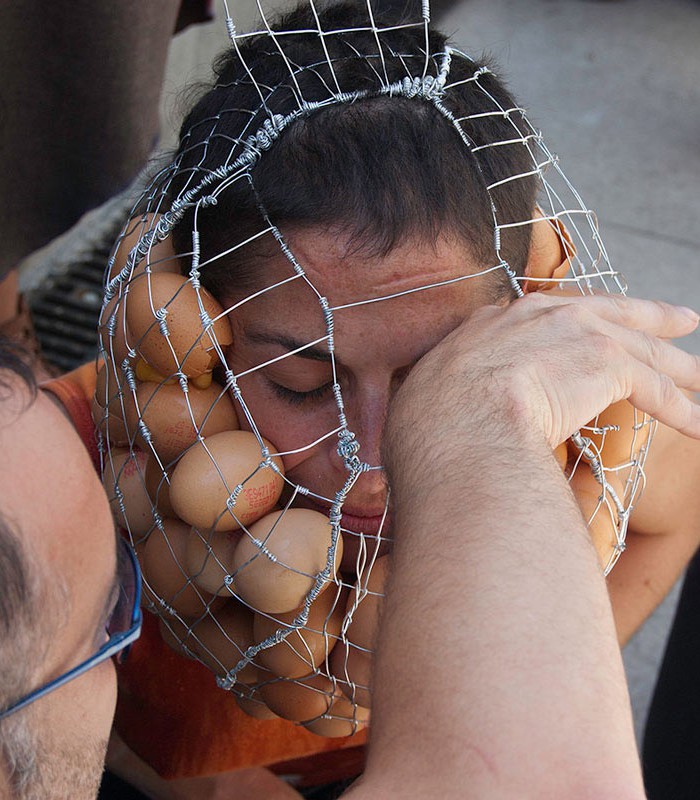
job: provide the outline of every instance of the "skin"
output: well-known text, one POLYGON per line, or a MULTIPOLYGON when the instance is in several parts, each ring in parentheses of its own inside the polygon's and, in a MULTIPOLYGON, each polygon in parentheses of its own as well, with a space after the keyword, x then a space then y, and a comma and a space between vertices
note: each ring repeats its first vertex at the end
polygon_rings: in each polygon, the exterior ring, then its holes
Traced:
POLYGON ((398 536, 394 547, 394 578, 388 592, 375 673, 377 690, 372 746, 365 776, 348 795, 354 798, 423 797, 428 793, 469 798, 644 798, 609 597, 588 535, 568 486, 551 455, 552 444, 583 423, 593 407, 603 408, 624 396, 697 442, 700 437, 700 412, 682 390, 700 387, 700 361, 660 341, 693 331, 698 316, 660 304, 608 298, 559 299, 543 296, 527 298, 506 308, 487 307, 476 313, 420 362, 395 396, 386 433, 385 459, 396 497, 398 536), (441 544, 451 556, 437 559, 425 531, 426 523, 441 527, 441 544), (426 475, 412 468, 419 458, 460 467, 426 475), (418 720, 421 724, 421 749, 414 759, 404 758, 418 720), (429 604, 420 603, 420 591, 435 570, 439 573, 429 604), (482 360, 464 358, 465 353, 489 352, 488 372, 482 360), (434 424, 429 430, 418 423, 432 409, 434 424), (541 503, 539 486, 548 485, 547 504, 541 503), (468 776, 457 789, 454 775, 468 776), (579 369, 561 369, 574 359, 579 369), (461 453, 468 443, 469 459, 461 453))
MULTIPOLYGON (((501 276, 490 274, 444 287, 335 312, 335 355, 350 427, 361 443, 360 457, 373 466, 381 463, 380 451, 389 401, 416 361, 477 310, 493 300, 501 276)), ((608 578, 620 645, 624 645, 672 587, 700 543, 700 499, 691 477, 700 471, 700 443, 671 427, 660 423, 645 469, 649 480, 630 520, 626 552, 608 578), (690 467, 680 475, 672 466, 680 460, 690 467)), ((357 252, 338 231, 304 231, 289 234, 290 246, 312 283, 335 307, 479 270, 468 250, 460 241, 442 236, 435 244, 414 242, 398 247, 385 257, 369 258, 357 252)), ((309 444, 337 426, 337 406, 328 385, 333 375, 325 341, 241 379, 240 386, 260 431, 284 453, 309 444), (279 393, 276 385, 300 394, 279 393)), ((235 345, 229 350, 229 362, 237 373, 251 369, 325 335, 325 326, 316 295, 305 282, 297 279, 236 308, 231 316, 235 345)), ((324 511, 348 475, 336 451, 337 439, 333 436, 303 453, 284 457, 289 480, 311 488, 321 497, 298 499, 297 503, 324 511)), ((359 549, 359 533, 376 536, 378 519, 386 503, 386 481, 381 470, 363 474, 344 505, 345 550, 343 569, 353 569, 359 549)), ((266 286, 290 277, 292 267, 281 253, 266 261, 266 286)), ((221 298, 226 305, 234 305, 244 298, 233 295, 221 298)), ((564 342, 565 332, 555 342, 564 342)), ((385 525, 384 538, 391 536, 385 525)))
MULTIPOLYGON (((393 347, 380 348, 382 370, 367 373, 361 345, 338 353, 352 390, 357 371, 375 390, 359 397, 391 400, 386 431, 361 415, 350 423, 375 445, 378 462, 387 464, 397 502, 394 586, 389 594, 377 664, 375 721, 367 774, 350 793, 357 798, 428 796, 432 792, 478 797, 528 797, 556 796, 637 799, 643 796, 625 685, 606 588, 583 522, 551 453, 552 447, 605 407, 623 397, 690 436, 700 437, 700 414, 677 387, 700 387, 699 361, 659 342, 692 331, 698 319, 660 304, 599 298, 570 299, 535 297, 502 308, 482 304, 460 291, 478 280, 454 286, 430 311, 436 340, 422 350, 411 350, 413 338, 396 329, 397 314, 384 315, 385 332, 402 357, 392 360, 393 347), (436 558, 428 532, 437 530, 450 558, 436 558), (551 486, 547 507, 536 501, 536 486, 551 486), (447 465, 447 470, 415 470, 416 460, 447 465), (422 737, 413 736, 417 719, 422 720, 422 737), (434 657, 449 642, 449 658, 434 657), (445 730, 458 747, 446 747, 445 730)), ((108 509, 91 467, 68 423, 43 397, 24 412, 19 407, 3 430, 3 446, 12 446, 21 465, 3 478, 12 489, 7 512, 29 531, 34 562, 50 564, 50 576, 64 574, 65 635, 53 638, 43 667, 45 680, 89 653, 84 631, 100 630, 94 609, 103 607, 114 572, 114 540, 105 533, 105 551, 97 547, 96 520, 111 528, 108 509), (69 483, 47 494, 44 481, 30 471, 37 462, 65 475, 69 483), (17 419, 27 423, 32 436, 18 435, 17 419), (42 535, 50 521, 53 537, 42 535)), ((114 706, 114 674, 109 663, 42 700, 35 709, 57 758, 47 758, 51 789, 82 787, 72 766, 81 767, 87 798, 93 790, 86 773, 99 774, 99 759, 93 759, 88 742, 102 740, 114 706)), ((464 254, 436 247, 434 275, 450 276, 449 261, 464 254)), ((422 284, 428 252, 411 262, 416 246, 402 255, 422 284)), ((411 331, 424 317, 412 312, 413 294, 398 301, 411 331)), ((393 265, 380 291, 408 288, 393 265)), ((290 469, 305 468, 313 456, 325 465, 331 451, 322 448, 290 469)), ((346 295, 329 296, 333 304, 352 302, 352 285, 346 295)), ((362 497, 372 497, 375 475, 369 475, 362 497)), ((338 340, 349 337, 354 328, 338 325, 338 340)))
MULTIPOLYGON (((583 521, 551 450, 603 409, 625 397, 681 436, 700 437, 700 414, 681 389, 700 389, 699 360, 663 342, 694 330, 698 315, 659 304, 605 297, 572 298, 537 295, 504 307, 473 303, 465 314, 465 296, 430 307, 431 331, 440 326, 441 340, 422 357, 383 360, 377 385, 385 387, 385 402, 396 394, 388 416, 381 403, 364 435, 381 440, 384 419, 385 462, 390 472, 397 510, 393 584, 390 588, 377 657, 373 735, 367 772, 350 797, 421 797, 433 793, 471 797, 644 797, 609 595, 583 521), (440 549, 451 557, 438 559, 428 530, 441 530, 440 549), (464 322, 448 332, 451 308, 462 308, 464 322), (415 469, 424 463, 447 465, 445 470, 415 469), (421 720, 420 752, 416 752, 414 731, 421 720), (548 487, 547 504, 540 502, 542 485, 548 487), (425 586, 430 586, 430 603, 424 603, 425 586)), ((351 393, 362 370, 367 319, 346 328, 342 356, 351 393)), ((333 450, 321 447, 289 470, 318 480, 333 450)), ((334 241, 316 239, 315 250, 331 257, 304 263, 319 276, 334 275, 334 241)), ((397 314, 385 317, 378 348, 391 338, 390 354, 403 341, 397 314)), ((434 273, 422 253, 412 262, 415 246, 404 251, 404 268, 416 277, 434 273)), ((281 301, 262 319, 293 324, 288 306, 281 301)), ((329 379, 314 363, 307 384, 293 389, 308 392, 329 379)), ((276 408, 288 429, 295 429, 297 412, 276 408)), ((344 294, 330 303, 353 302, 352 288, 340 279, 344 294)), ((261 363, 280 354, 275 350, 256 354, 251 363, 261 363)), ((262 431, 274 439, 260 415, 265 410, 251 403, 262 431)), ((323 332, 320 327, 295 333, 309 341, 323 332)), ((265 403, 263 378, 257 374, 258 401, 265 403)), ((247 327, 241 322, 238 341, 245 352, 247 327)), ((376 295, 395 288, 390 278, 376 295)))
MULTIPOLYGON (((312 448, 307 446, 338 427, 338 410, 331 388, 333 369, 325 340, 260 370, 256 367, 326 335, 326 328, 316 294, 305 280, 295 280, 240 306, 231 314, 235 345, 230 348, 227 359, 236 373, 255 370, 240 380, 241 391, 259 429, 282 453, 306 448, 303 452, 284 456, 288 480, 313 489, 314 498, 299 497, 297 503, 326 512, 347 478, 347 471, 337 452, 337 436, 331 435, 312 448)), ((389 400, 418 360, 490 298, 495 290, 496 277, 488 275, 375 303, 336 310, 334 331, 336 367, 350 428, 360 443, 359 457, 372 466, 382 465, 380 451, 389 400)), ((442 236, 436 243, 410 242, 399 246, 385 256, 369 258, 336 232, 312 231, 291 233, 290 246, 315 289, 335 307, 418 288, 428 282, 446 281, 478 271, 464 243, 442 236)), ((360 532, 374 538, 387 500, 387 484, 382 470, 363 473, 346 499, 342 524, 346 532, 343 568, 350 569, 356 563, 360 532)), ((281 252, 272 256, 265 266, 266 286, 290 277, 290 265, 281 252)), ((225 305, 233 305, 242 298, 223 297, 225 305)))
MULTIPOLYGON (((0 474, 3 513, 17 528, 29 553, 31 568, 40 572, 47 629, 44 651, 32 676, 32 688, 41 685, 81 662, 95 652, 105 639, 105 614, 114 604, 116 556, 114 527, 108 503, 85 448, 61 410, 41 391, 33 403, 22 386, 14 382, 11 397, 0 404, 0 449, 13 457, 1 459, 0 474)), ((106 744, 116 701, 116 679, 112 661, 106 661, 21 711, 30 716, 32 729, 37 732, 39 760, 31 795, 52 798, 94 798, 99 784, 106 744)))
MULTIPOLYGON (((493 276, 335 312, 335 354, 351 427, 362 443, 361 457, 389 469, 397 512, 393 583, 389 593, 377 657, 372 741, 367 772, 349 793, 356 798, 431 796, 613 798, 634 800, 644 797, 627 693, 608 592, 583 521, 551 449, 598 413, 623 397, 660 419, 673 438, 698 448, 700 414, 681 389, 700 389, 698 360, 662 342, 693 330, 698 316, 660 304, 614 298, 572 298, 538 295, 510 304, 488 305, 498 289, 493 276), (433 531, 440 531, 440 550, 451 557, 436 558, 433 531), (446 464, 445 470, 415 469, 416 464, 446 464), (540 503, 542 485, 548 487, 547 504, 540 503), (413 732, 421 720, 420 747, 413 732)), ((285 452, 310 444, 337 425, 336 407, 327 385, 333 374, 327 360, 293 355, 261 370, 256 367, 326 333, 311 287, 297 280, 233 309, 234 347, 227 356, 236 373, 252 370, 239 382, 261 432, 285 452)), ((364 299, 357 287, 373 286, 369 296, 380 296, 476 270, 465 247, 444 237, 434 246, 414 241, 381 259, 366 259, 330 231, 292 233, 289 244, 315 287, 336 307, 364 299)), ((284 459, 289 477, 329 499, 342 484, 344 472, 331 439, 284 459)), ((348 498, 354 530, 366 532, 387 497, 382 472, 364 474, 348 498)), ((266 278, 271 285, 290 276, 289 265, 282 257, 269 263, 266 278)), ((236 788, 235 776, 221 776, 219 787, 236 788)), ((629 620, 646 613, 632 602, 629 620)), ((632 597, 639 587, 633 582, 620 596, 632 597)), ((678 568, 683 556, 670 558, 670 572, 678 568)), ((232 295, 223 301, 232 306, 242 299, 232 295)))

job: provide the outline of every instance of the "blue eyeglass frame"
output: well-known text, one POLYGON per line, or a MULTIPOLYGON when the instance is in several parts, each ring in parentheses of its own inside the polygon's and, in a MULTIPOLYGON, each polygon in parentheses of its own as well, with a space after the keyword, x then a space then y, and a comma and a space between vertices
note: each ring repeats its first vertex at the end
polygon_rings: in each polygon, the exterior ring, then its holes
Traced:
MULTIPOLYGON (((132 569, 134 585, 130 625, 127 630, 113 633, 97 652, 73 668, 28 694, 0 712, 0 720, 23 708, 76 678, 115 655, 121 654, 120 663, 125 660, 130 646, 140 635, 142 623, 141 600, 141 571, 134 550, 124 538, 119 536, 118 545, 127 556, 132 569)), ((124 588, 121 582, 119 588, 124 588)))

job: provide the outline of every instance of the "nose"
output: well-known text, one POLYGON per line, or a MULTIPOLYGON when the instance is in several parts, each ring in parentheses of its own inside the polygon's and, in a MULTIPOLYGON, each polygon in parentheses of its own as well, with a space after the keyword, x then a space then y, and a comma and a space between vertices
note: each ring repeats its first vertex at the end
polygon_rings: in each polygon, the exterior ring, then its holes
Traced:
MULTIPOLYGON (((381 467, 381 447, 390 396, 390 386, 385 388, 375 387, 365 387, 360 395, 354 397, 352 403, 346 410, 349 430, 355 434, 355 439, 359 445, 357 456, 364 463, 372 467, 381 467)), ((353 490, 353 497, 362 496, 363 501, 381 503, 387 490, 383 469, 373 469, 362 473, 353 490)))

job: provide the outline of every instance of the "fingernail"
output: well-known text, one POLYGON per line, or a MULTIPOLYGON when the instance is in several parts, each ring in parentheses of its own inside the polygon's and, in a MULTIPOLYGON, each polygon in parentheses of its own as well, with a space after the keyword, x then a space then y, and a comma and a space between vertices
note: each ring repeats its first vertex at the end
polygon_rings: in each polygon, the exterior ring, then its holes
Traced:
POLYGON ((692 309, 688 307, 678 307, 679 311, 681 311, 687 318, 696 323, 700 320, 700 316, 697 312, 692 309))

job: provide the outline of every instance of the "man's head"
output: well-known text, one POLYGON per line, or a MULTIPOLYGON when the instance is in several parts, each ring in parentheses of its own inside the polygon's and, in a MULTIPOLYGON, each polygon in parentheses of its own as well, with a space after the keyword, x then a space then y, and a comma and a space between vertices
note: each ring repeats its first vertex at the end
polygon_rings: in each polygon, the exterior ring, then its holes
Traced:
MULTIPOLYGON (((105 624, 115 602, 116 554, 114 526, 104 493, 85 449, 65 415, 48 396, 35 390, 22 363, 5 344, 0 345, 0 524, 0 708, 4 708, 89 658, 106 640, 105 624)), ((79 677, 0 721, 0 794, 15 797, 94 798, 98 786, 116 698, 115 668, 107 659, 79 677)))

